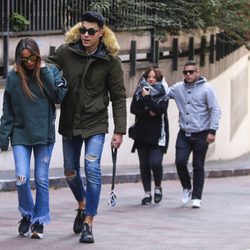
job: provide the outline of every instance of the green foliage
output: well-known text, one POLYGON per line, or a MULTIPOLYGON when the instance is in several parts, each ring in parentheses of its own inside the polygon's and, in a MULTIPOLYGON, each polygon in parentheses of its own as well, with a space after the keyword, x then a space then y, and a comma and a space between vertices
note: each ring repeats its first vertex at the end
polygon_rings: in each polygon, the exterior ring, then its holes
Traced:
POLYGON ((92 1, 90 4, 90 9, 91 9, 98 12, 109 12, 109 11, 111 7, 111 1, 107 0, 98 0, 96 1, 92 1))
POLYGON ((143 15, 145 8, 143 9, 142 3, 134 0, 96 0, 98 1, 93 1, 89 4, 90 9, 101 12, 106 18, 107 22, 112 26, 115 28, 126 28, 131 27, 131 23, 134 27, 142 26, 145 22, 145 17, 147 17, 147 15, 143 15))
POLYGON ((30 23, 24 16, 16 12, 13 12, 11 16, 11 20, 12 26, 13 31, 18 32, 25 31, 30 23))
POLYGON ((147 7, 151 8, 155 15, 151 17, 151 21, 158 30, 166 30, 171 33, 177 33, 180 31, 186 31, 202 29, 205 30, 209 27, 214 26, 218 27, 220 30, 225 32, 231 36, 239 43, 244 43, 246 39, 245 33, 249 30, 250 5, 249 0, 200 0, 196 1, 192 0, 187 1, 179 0, 162 0, 160 1, 148 2, 149 6, 147 7))
POLYGON ((197 14, 196 19, 191 20, 187 29, 195 29, 200 28, 205 30, 209 27, 218 27, 222 31, 226 33, 232 40, 232 42, 236 42, 240 44, 245 44, 247 40, 247 34, 249 31, 250 26, 249 23, 250 13, 249 9, 250 5, 249 0, 201 0, 196 2, 196 7, 194 10, 190 10, 197 14))
POLYGON ((249 34, 250 28, 250 4, 249 0, 224 0, 220 2, 222 3, 224 8, 220 8, 218 11, 218 14, 214 23, 217 26, 222 30, 223 30, 232 37, 234 37, 234 40, 241 44, 245 44, 247 40, 250 40, 249 34))
MULTIPOLYGON (((181 31, 201 30, 199 29, 205 30, 209 27, 217 27, 222 31, 234 38, 233 40, 243 45, 248 40, 250 40, 250 4, 249 0, 172 0, 97 0, 95 1, 90 1, 88 8, 102 13, 105 17, 107 22, 116 29, 120 28, 129 29, 127 28, 150 27, 154 27, 157 35, 163 36, 166 34, 177 34, 181 31)), ((73 0, 69 0, 66 2, 74 2, 73 0)))

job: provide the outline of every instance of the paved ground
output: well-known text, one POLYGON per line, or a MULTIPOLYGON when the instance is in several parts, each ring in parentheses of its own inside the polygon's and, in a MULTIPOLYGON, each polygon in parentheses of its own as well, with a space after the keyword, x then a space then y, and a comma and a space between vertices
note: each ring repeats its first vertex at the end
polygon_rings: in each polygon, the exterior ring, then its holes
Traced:
POLYGON ((72 195, 66 184, 62 169, 50 169, 50 192, 52 223, 45 228, 45 240, 32 240, 28 238, 22 238, 17 235, 17 223, 20 218, 17 208, 17 196, 15 191, 14 171, 0 171, 0 191, 9 191, 0 193, 0 249, 37 249, 108 249, 112 250, 125 249, 184 250, 188 249, 197 250, 209 249, 218 250, 250 250, 250 224, 249 219, 250 203, 248 198, 250 193, 250 153, 235 159, 226 161, 209 161, 206 165, 206 179, 202 209, 192 209, 188 207, 181 207, 180 198, 181 189, 174 165, 164 165, 164 180, 163 184, 164 198, 160 205, 141 206, 140 201, 143 195, 138 166, 118 166, 116 181, 116 191, 118 198, 116 207, 111 207, 106 204, 110 194, 112 166, 106 166, 102 167, 103 177, 103 187, 100 205, 99 214, 95 220, 94 232, 95 244, 89 245, 78 243, 79 237, 72 233, 72 225, 74 218, 76 205, 72 195))
POLYGON ((93 231, 96 243, 89 245, 78 243, 79 236, 73 235, 72 226, 75 214, 75 203, 69 188, 51 189, 50 192, 52 223, 45 228, 45 236, 43 240, 36 240, 28 238, 23 238, 17 235, 17 223, 20 217, 17 208, 17 201, 16 192, 0 192, 0 249, 16 250, 31 249, 41 250, 48 249, 75 249, 107 249, 112 250, 131 249, 178 250, 190 249, 195 250, 245 250, 250 249, 250 222, 249 218, 250 204, 249 200, 250 188, 248 175, 241 177, 215 178, 206 179, 203 201, 201 209, 193 209, 189 206, 182 207, 180 201, 181 188, 178 180, 168 180, 163 182, 164 200, 158 205, 141 206, 140 201, 143 195, 141 183, 129 183, 116 185, 116 191, 118 198, 116 207, 111 207, 107 205, 110 189, 110 184, 103 185, 98 217, 96 217, 93 231))

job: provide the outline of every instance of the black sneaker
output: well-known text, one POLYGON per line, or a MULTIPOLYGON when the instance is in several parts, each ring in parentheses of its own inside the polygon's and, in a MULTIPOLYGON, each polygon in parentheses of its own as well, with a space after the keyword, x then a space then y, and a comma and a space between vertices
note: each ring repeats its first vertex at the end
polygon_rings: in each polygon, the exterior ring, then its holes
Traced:
POLYGON ((155 188, 154 195, 154 201, 155 203, 159 203, 162 199, 162 189, 160 186, 159 188, 155 188))
POLYGON ((151 204, 152 198, 152 197, 153 196, 150 195, 146 196, 146 197, 142 199, 141 204, 143 205, 147 205, 151 204))
POLYGON ((36 239, 42 239, 43 237, 43 228, 44 228, 42 224, 39 224, 39 222, 34 222, 36 223, 32 224, 31 229, 32 235, 31 233, 31 238, 36 239))
POLYGON ((86 223, 84 223, 83 226, 81 237, 80 236, 79 242, 84 243, 94 243, 94 240, 92 232, 92 228, 86 223))
POLYGON ((82 232, 84 220, 85 220, 85 210, 77 209, 76 208, 77 214, 78 215, 76 215, 73 227, 73 230, 75 234, 78 234, 82 232))
POLYGON ((30 222, 30 218, 24 217, 19 221, 19 225, 20 224, 18 229, 19 235, 24 236, 26 236, 26 238, 29 234, 30 222))

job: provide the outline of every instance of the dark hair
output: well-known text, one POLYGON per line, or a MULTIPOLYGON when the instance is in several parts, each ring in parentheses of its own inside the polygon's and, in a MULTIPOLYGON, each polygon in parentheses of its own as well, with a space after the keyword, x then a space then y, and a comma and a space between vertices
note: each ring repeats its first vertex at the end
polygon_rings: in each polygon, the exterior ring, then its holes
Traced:
POLYGON ((29 88, 28 83, 28 77, 27 73, 25 69, 26 68, 24 63, 23 63, 21 59, 22 57, 22 53, 24 49, 28 49, 31 53, 36 55, 37 57, 36 65, 33 71, 33 75, 35 76, 37 80, 37 84, 38 84, 42 92, 43 92, 43 84, 40 78, 40 67, 41 61, 40 50, 36 42, 31 38, 22 38, 18 43, 16 47, 15 54, 15 61, 19 76, 20 76, 22 83, 22 88, 24 92, 31 99, 36 96, 33 94, 29 88))
POLYGON ((105 22, 104 17, 100 13, 93 11, 87 11, 89 12, 85 12, 82 16, 82 21, 81 19, 82 23, 84 21, 95 23, 97 23, 100 28, 103 28, 105 22))
POLYGON ((195 60, 189 60, 183 65, 186 66, 197 66, 197 64, 195 60))
POLYGON ((162 81, 163 77, 163 75, 161 71, 157 68, 150 68, 146 70, 143 75, 144 78, 147 79, 150 72, 153 71, 154 71, 155 75, 157 81, 162 81))
POLYGON ((19 41, 16 47, 15 56, 15 60, 16 64, 21 64, 21 56, 22 52, 24 49, 28 49, 29 50, 39 58, 40 58, 40 50, 36 42, 31 38, 24 38, 19 41))

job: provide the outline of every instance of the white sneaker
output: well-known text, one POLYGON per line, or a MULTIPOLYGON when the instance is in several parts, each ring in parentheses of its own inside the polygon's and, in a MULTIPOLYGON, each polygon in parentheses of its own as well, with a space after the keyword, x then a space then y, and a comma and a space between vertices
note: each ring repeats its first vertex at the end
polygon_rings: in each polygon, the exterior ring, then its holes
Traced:
POLYGON ((192 192, 191 190, 185 189, 184 188, 182 195, 182 203, 185 205, 187 205, 190 200, 192 192))
POLYGON ((192 208, 200 208, 201 206, 201 200, 199 199, 193 199, 192 202, 192 208))

